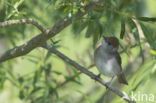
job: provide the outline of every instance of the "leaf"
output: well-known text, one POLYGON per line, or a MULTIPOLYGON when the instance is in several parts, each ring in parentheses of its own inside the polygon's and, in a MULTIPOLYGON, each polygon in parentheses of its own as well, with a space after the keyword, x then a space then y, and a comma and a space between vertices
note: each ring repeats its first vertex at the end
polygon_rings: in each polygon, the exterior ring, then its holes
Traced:
POLYGON ((57 0, 48 0, 49 3, 55 5, 55 4, 57 0))
POLYGON ((93 46, 94 48, 97 42, 101 37, 103 32, 103 28, 102 24, 98 21, 96 21, 96 23, 93 34, 94 34, 93 37, 93 46))
POLYGON ((51 44, 57 44, 62 40, 57 40, 55 41, 52 39, 49 40, 53 43, 51 44))
POLYGON ((83 0, 83 6, 86 6, 88 4, 88 0, 83 0))
POLYGON ((25 97, 24 92, 23 90, 20 90, 19 94, 19 98, 22 99, 26 98, 25 97))
POLYGON ((39 63, 37 61, 30 58, 27 59, 27 60, 35 64, 39 63))
POLYGON ((65 79, 68 81, 70 81, 76 83, 76 84, 81 85, 81 82, 77 80, 75 80, 77 79, 72 77, 66 76, 65 75, 65 79))
POLYGON ((33 84, 34 88, 38 87, 38 83, 41 77, 42 72, 43 68, 42 63, 41 65, 41 60, 37 65, 37 70, 35 72, 33 80, 33 84))
POLYGON ((88 96, 84 93, 82 91, 78 90, 79 93, 85 98, 88 103, 93 103, 89 96, 88 96))
POLYGON ((6 74, 5 69, 1 67, 3 65, 0 65, 0 89, 4 89, 3 88, 6 78, 6 74))
POLYGON ((131 80, 133 82, 130 84, 133 84, 133 88, 132 86, 133 90, 132 88, 133 91, 137 90, 137 87, 138 89, 140 85, 144 85, 147 80, 147 79, 151 74, 151 69, 148 68, 153 68, 153 67, 155 63, 156 62, 151 59, 150 60, 146 61, 146 63, 142 64, 138 69, 138 71, 136 71, 136 75, 133 76, 131 80))
POLYGON ((21 85, 24 81, 24 78, 20 76, 18 79, 18 80, 21 85))
POLYGON ((45 87, 43 94, 43 98, 42 98, 44 102, 46 101, 50 93, 49 94, 50 90, 49 92, 49 87, 45 87))
POLYGON ((144 56, 142 50, 141 41, 140 43, 140 38, 137 26, 133 20, 129 18, 129 22, 132 28, 132 33, 136 41, 136 42, 140 47, 140 52, 143 62, 144 60, 144 56))
POLYGON ((37 87, 35 86, 38 80, 38 72, 36 70, 33 80, 33 85, 35 89, 37 87))
POLYGON ((79 85, 83 85, 82 84, 81 82, 76 80, 77 79, 71 79, 71 81, 79 85))
POLYGON ((156 22, 156 17, 138 17, 137 19, 141 21, 149 22, 148 21, 156 22))
POLYGON ((100 38, 101 37, 103 32, 103 28, 102 24, 98 21, 96 23, 99 34, 100 38))
POLYGON ((147 41, 150 45, 152 49, 156 49, 156 45, 155 41, 152 36, 154 34, 148 29, 150 28, 147 28, 144 24, 140 22, 140 25, 142 29, 144 35, 147 41))
POLYGON ((151 54, 156 56, 156 50, 150 49, 149 51, 151 54))
POLYGON ((57 89, 53 89, 53 92, 58 100, 59 97, 59 93, 58 95, 57 89))
POLYGON ((121 27, 120 38, 123 39, 125 32, 125 22, 124 18, 121 18, 121 27))
POLYGON ((135 39, 138 45, 139 44, 140 46, 140 39, 137 26, 136 26, 135 22, 131 19, 129 19, 129 22, 132 28, 132 32, 135 39))
POLYGON ((87 22, 84 22, 76 31, 76 32, 74 33, 79 34, 86 28, 87 24, 87 22))
POLYGON ((44 88, 40 87, 37 87, 35 88, 31 91, 29 95, 31 95, 37 92, 38 91, 42 90, 44 88))
POLYGON ((79 9, 75 3, 74 3, 73 7, 72 12, 74 15, 78 12, 78 8, 79 9))
POLYGON ((23 0, 19 0, 21 1, 17 1, 14 6, 15 10, 16 9, 25 1, 23 0))
POLYGON ((119 8, 119 5, 118 0, 113 0, 118 8, 119 8))
POLYGON ((88 38, 92 35, 94 30, 94 25, 93 27, 94 23, 90 21, 88 24, 88 27, 86 32, 85 37, 88 38))
POLYGON ((56 71, 53 70, 52 72, 58 75, 61 75, 63 73, 56 71))
POLYGON ((48 51, 44 59, 46 62, 52 54, 52 53, 48 51))

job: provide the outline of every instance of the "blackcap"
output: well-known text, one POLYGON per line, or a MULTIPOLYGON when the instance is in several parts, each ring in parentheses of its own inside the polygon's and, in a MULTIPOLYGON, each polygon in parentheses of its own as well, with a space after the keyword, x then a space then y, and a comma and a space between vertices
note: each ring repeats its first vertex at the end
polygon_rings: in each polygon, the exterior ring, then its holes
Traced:
POLYGON ((128 85, 128 83, 122 70, 121 63, 121 58, 118 52, 119 44, 119 42, 117 38, 115 37, 104 37, 102 41, 99 44, 98 42, 98 46, 95 50, 94 55, 94 61, 96 66, 100 73, 101 74, 106 75, 104 76, 112 77, 117 76, 119 82, 124 84, 128 85))

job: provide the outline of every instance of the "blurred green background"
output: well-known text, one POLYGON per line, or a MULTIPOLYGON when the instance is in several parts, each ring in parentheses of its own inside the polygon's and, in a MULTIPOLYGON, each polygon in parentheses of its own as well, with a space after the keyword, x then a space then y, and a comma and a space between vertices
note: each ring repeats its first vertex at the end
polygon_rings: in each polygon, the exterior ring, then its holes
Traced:
MULTIPOLYGON (((150 99, 151 95, 156 96, 156 91, 155 87, 156 83, 156 43, 156 25, 155 21, 148 18, 149 22, 145 20, 135 20, 131 17, 156 17, 155 7, 156 5, 156 0, 107 0, 102 7, 99 7, 95 10, 89 12, 80 20, 76 21, 74 18, 79 9, 83 11, 83 7, 93 0, 0 0, 0 22, 13 19, 32 18, 37 21, 46 28, 51 28, 56 23, 64 17, 71 15, 72 17, 72 24, 66 28, 57 35, 47 42, 55 47, 61 52, 86 68, 93 64, 93 59, 94 47, 97 41, 101 40, 101 36, 116 36, 120 42, 120 49, 122 61, 122 66, 126 74, 129 85, 127 86, 120 84, 114 80, 112 84, 115 87, 124 92, 131 97, 133 92, 136 96, 137 100, 140 98, 141 94, 145 94, 148 96, 144 96, 143 101, 136 101, 139 103, 156 103, 156 98, 151 102, 150 99), (124 38, 120 40, 121 31, 125 28, 124 38), (125 22, 125 27, 120 25, 125 22)), ((56 56, 48 52, 42 48, 37 48, 25 56, 16 58, 0 64, 0 103, 125 103, 125 101, 101 85, 84 74, 79 75, 79 71, 56 56)), ((12 25, 4 28, 0 28, 0 54, 5 51, 14 47, 22 44, 29 40, 41 32, 33 26, 28 24, 19 24, 17 25, 12 25)), ((97 75, 99 73, 95 66, 88 69, 97 75)), ((101 77, 107 82, 110 78, 103 76, 101 77)))

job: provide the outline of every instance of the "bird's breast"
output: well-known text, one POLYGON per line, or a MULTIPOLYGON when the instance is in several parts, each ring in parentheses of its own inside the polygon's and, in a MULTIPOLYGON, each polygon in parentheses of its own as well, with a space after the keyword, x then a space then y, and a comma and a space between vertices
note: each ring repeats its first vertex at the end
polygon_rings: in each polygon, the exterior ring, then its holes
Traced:
POLYGON ((114 57, 112 57, 112 55, 108 53, 106 53, 103 51, 102 53, 100 52, 94 54, 94 58, 95 64, 100 73, 107 76, 112 76, 110 77, 117 75, 118 74, 120 70, 120 66, 119 65, 114 57))

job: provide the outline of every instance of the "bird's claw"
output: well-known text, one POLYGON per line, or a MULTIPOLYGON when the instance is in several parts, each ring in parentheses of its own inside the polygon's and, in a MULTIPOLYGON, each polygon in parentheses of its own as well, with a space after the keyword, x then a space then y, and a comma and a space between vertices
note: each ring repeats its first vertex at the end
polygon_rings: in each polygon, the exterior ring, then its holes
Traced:
POLYGON ((102 74, 98 74, 94 79, 96 80, 101 77, 99 76, 102 74))
POLYGON ((108 89, 109 85, 110 87, 111 81, 105 83, 106 85, 106 89, 108 89))

